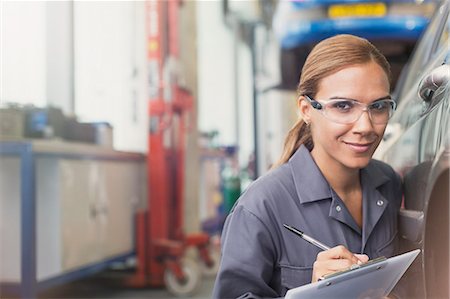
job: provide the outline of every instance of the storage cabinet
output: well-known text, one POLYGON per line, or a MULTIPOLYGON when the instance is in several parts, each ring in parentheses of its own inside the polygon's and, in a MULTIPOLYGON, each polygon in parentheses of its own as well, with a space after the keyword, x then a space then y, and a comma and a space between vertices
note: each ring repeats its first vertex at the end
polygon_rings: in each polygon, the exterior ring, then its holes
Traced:
POLYGON ((137 205, 141 207, 146 198, 145 155, 119 152, 97 146, 46 141, 14 142, 1 141, 0 146, 0 278, 1 286, 15 287, 25 297, 34 296, 38 289, 66 280, 85 275, 108 265, 109 262, 132 255, 134 251, 134 216, 137 205), (25 268, 22 260, 27 260, 25 268))

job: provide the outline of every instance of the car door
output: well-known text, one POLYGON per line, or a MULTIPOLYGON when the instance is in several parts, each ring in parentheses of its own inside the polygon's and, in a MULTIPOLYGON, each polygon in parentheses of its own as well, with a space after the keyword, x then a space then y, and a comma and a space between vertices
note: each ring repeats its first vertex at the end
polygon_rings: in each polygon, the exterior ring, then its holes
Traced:
POLYGON ((410 284, 408 289, 412 292, 407 297, 430 298, 443 295, 448 297, 448 200, 440 200, 437 210, 432 203, 438 200, 429 200, 434 196, 435 182, 430 179, 436 177, 434 167, 448 136, 448 120, 449 84, 445 80, 434 86, 425 86, 425 81, 440 73, 449 78, 448 58, 450 57, 449 40, 448 2, 444 1, 438 10, 430 26, 421 40, 410 62, 410 67, 401 87, 398 92, 399 100, 399 107, 389 125, 390 135, 386 141, 381 160, 387 161, 403 178, 404 184, 404 204, 399 217, 399 226, 400 234, 403 239, 404 250, 418 248, 426 249, 408 273, 410 284), (445 283, 432 283, 430 271, 430 267, 443 277, 432 277, 438 281, 445 280, 445 283), (430 244, 437 241, 437 234, 447 248, 442 251, 433 250, 443 244, 430 244), (447 207, 445 214, 440 213, 438 218, 435 214, 429 216, 427 211, 445 210, 445 203, 447 207), (438 261, 437 256, 430 258, 430 254, 442 256, 438 261), (428 286, 424 283, 428 280, 428 286))

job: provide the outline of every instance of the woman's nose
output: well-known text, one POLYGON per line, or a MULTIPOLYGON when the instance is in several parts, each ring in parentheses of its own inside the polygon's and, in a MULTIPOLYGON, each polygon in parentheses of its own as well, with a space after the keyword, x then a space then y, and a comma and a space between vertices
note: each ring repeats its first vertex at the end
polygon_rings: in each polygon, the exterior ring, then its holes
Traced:
POLYGON ((369 110, 366 108, 364 108, 361 112, 361 114, 354 124, 353 129, 359 132, 362 132, 373 131, 373 124, 370 115, 369 110))

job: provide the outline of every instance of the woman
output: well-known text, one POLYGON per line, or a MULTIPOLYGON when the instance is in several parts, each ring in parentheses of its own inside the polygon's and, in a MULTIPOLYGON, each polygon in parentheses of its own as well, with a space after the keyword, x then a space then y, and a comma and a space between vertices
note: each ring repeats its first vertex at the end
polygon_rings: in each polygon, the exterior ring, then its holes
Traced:
POLYGON ((284 296, 288 289, 316 281, 322 276, 380 256, 393 256, 395 249, 397 226, 397 214, 402 199, 400 177, 387 165, 371 158, 382 137, 389 119, 395 109, 395 104, 390 97, 390 67, 384 56, 367 40, 349 35, 339 35, 320 42, 310 53, 304 65, 298 88, 298 110, 301 117, 288 134, 281 159, 275 169, 253 183, 241 197, 226 221, 222 236, 222 259, 213 294, 214 298, 251 298, 284 296), (292 225, 332 248, 324 251, 310 244, 284 228, 283 224, 292 225))

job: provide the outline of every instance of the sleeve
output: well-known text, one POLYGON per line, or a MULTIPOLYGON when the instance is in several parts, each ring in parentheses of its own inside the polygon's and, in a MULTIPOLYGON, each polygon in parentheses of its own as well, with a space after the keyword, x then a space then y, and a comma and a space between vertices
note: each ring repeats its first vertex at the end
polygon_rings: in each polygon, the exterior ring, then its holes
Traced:
POLYGON ((222 256, 221 263, 214 287, 213 294, 213 298, 248 298, 279 297, 275 290, 269 286, 271 280, 275 262, 276 250, 273 241, 265 224, 255 215, 239 204, 232 213, 227 218, 222 235, 222 256))

